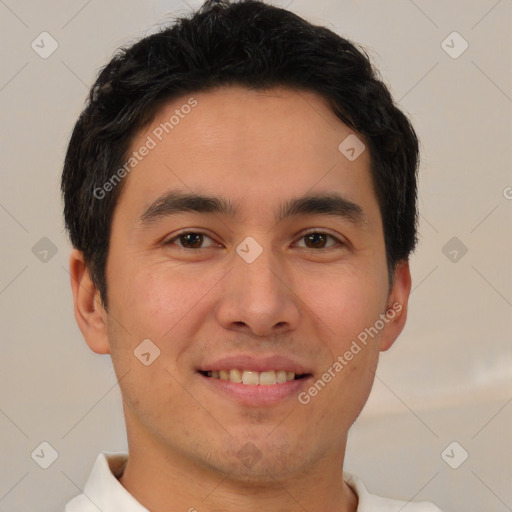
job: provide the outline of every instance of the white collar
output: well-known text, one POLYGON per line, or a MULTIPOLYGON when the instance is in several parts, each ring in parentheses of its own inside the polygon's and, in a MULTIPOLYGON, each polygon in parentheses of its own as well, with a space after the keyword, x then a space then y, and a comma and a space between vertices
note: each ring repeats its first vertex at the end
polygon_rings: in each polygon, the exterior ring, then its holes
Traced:
POLYGON ((88 479, 82 494, 74 498, 66 504, 65 512, 116 512, 120 511, 127 512, 149 512, 146 508, 141 505, 122 485, 117 478, 121 476, 124 470, 128 455, 127 453, 111 453, 105 452, 98 455, 88 479))

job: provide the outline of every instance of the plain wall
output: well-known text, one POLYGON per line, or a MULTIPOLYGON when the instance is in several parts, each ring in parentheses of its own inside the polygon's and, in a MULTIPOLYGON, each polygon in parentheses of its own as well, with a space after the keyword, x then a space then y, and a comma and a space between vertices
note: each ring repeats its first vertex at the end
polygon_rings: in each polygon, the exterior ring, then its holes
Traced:
MULTIPOLYGON (((364 45, 399 104, 412 119, 422 144, 419 192, 421 217, 419 246, 411 261, 413 283, 407 327, 391 350, 383 354, 370 400, 351 431, 345 468, 361 477, 371 492, 391 497, 433 501, 445 511, 490 512, 512 511, 512 266, 512 148, 512 4, 511 0, 445 1, 284 0, 276 3, 364 45), (467 451, 468 459, 455 470, 440 455, 455 440, 452 460, 467 451), (464 40, 470 45, 457 59, 464 40)), ((1 149, 0 217, 2 241, 0 273, 0 314, 2 319, 0 409, 0 511, 57 511, 82 489, 98 452, 127 450, 120 395, 109 357, 96 355, 88 349, 75 322, 68 271, 69 243, 64 232, 59 182, 68 138, 95 76, 117 47, 154 30, 168 16, 184 14, 190 9, 184 1, 6 1, 0 3, 0 29, 2 64, 0 71, 1 149), (30 456, 43 440, 51 444, 60 455, 53 465, 44 471, 30 456), (58 49, 44 60, 30 46, 44 30, 58 42, 58 49), (46 261, 41 261, 41 250, 49 250, 46 261)))

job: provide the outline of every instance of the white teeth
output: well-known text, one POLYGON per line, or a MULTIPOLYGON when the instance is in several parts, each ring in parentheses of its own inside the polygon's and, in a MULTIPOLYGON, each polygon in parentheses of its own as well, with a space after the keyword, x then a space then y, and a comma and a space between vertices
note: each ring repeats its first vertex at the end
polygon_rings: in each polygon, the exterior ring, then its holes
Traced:
POLYGON ((262 385, 271 385, 276 384, 276 372, 274 371, 264 371, 266 372, 261 372, 259 378, 259 384, 262 385))
POLYGON ((229 373, 229 380, 232 382, 237 383, 241 383, 242 381, 242 374, 239 370, 235 369, 231 369, 229 373))
MULTIPOLYGON (((282 383, 286 382, 287 378, 287 372, 281 370, 276 372, 276 379, 277 383, 282 383)), ((289 379, 292 380, 294 379, 289 379)))
POLYGON ((237 383, 242 383, 246 385, 270 385, 281 384, 295 379, 295 373, 282 370, 273 370, 261 372, 247 370, 229 369, 231 370, 210 371, 206 372, 209 377, 237 383))
POLYGON ((250 385, 258 385, 259 383, 259 376, 258 372, 244 370, 242 376, 242 380, 243 384, 250 385))

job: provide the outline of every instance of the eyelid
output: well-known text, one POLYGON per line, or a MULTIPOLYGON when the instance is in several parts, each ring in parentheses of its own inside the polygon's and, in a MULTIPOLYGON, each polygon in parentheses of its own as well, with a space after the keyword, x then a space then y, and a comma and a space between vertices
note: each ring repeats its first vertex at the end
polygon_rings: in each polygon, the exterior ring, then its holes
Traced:
MULTIPOLYGON (((163 245, 175 245, 179 248, 188 251, 198 251, 212 247, 214 246, 202 247, 194 249, 186 248, 174 243, 180 236, 191 233, 202 235, 210 239, 216 246, 221 245, 214 238, 201 229, 187 228, 175 234, 170 238, 164 240, 163 245)), ((296 243, 305 237, 310 234, 318 233, 326 235, 335 240, 337 244, 326 248, 323 250, 332 249, 340 246, 346 246, 348 242, 338 235, 334 235, 324 228, 310 228, 296 235, 295 234, 296 243)), ((305 247, 305 249, 311 250, 317 252, 321 251, 323 249, 314 249, 305 247)))
POLYGON ((175 245, 179 248, 188 251, 199 251, 203 249, 207 249, 214 246, 219 244, 214 238, 202 230, 200 229, 188 228, 181 231, 169 238, 164 239, 163 245, 175 245), (211 246, 198 248, 196 249, 192 249, 186 248, 174 243, 175 240, 182 236, 190 233, 197 234, 201 235, 210 239, 213 243, 211 246))
MULTIPOLYGON (((334 239, 337 243, 337 245, 331 246, 324 249, 325 250, 329 249, 333 249, 339 246, 344 246, 348 244, 346 240, 338 235, 333 235, 330 231, 323 228, 310 228, 304 232, 300 232, 300 236, 298 236, 297 240, 302 240, 306 235, 317 233, 325 235, 334 239)), ((322 249, 312 249, 306 247, 305 249, 311 250, 317 252, 318 252, 322 249)))

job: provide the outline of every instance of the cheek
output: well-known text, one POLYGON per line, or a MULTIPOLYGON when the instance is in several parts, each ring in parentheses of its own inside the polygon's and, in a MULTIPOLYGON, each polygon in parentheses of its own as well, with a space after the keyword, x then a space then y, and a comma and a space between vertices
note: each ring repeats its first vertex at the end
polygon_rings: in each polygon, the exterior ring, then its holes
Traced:
POLYGON ((119 271, 119 277, 118 281, 113 275, 112 299, 111 304, 116 308, 112 312, 117 315, 127 326, 127 330, 139 337, 160 340, 171 330, 191 311, 208 289, 207 285, 195 275, 185 274, 177 269, 171 269, 166 265, 158 265, 152 266, 142 261, 138 266, 136 262, 128 268, 119 271), (130 277, 121 279, 120 273, 130 277))
POLYGON ((372 273, 370 268, 365 270, 352 267, 346 267, 334 273, 315 275, 314 279, 310 275, 302 277, 301 286, 301 296, 307 297, 304 301, 315 314, 319 323, 323 323, 326 330, 326 335, 333 340, 333 345, 337 345, 340 350, 366 328, 373 325, 383 311, 386 298, 386 284, 377 273, 372 273), (316 282, 313 290, 311 286, 311 282, 316 282))

